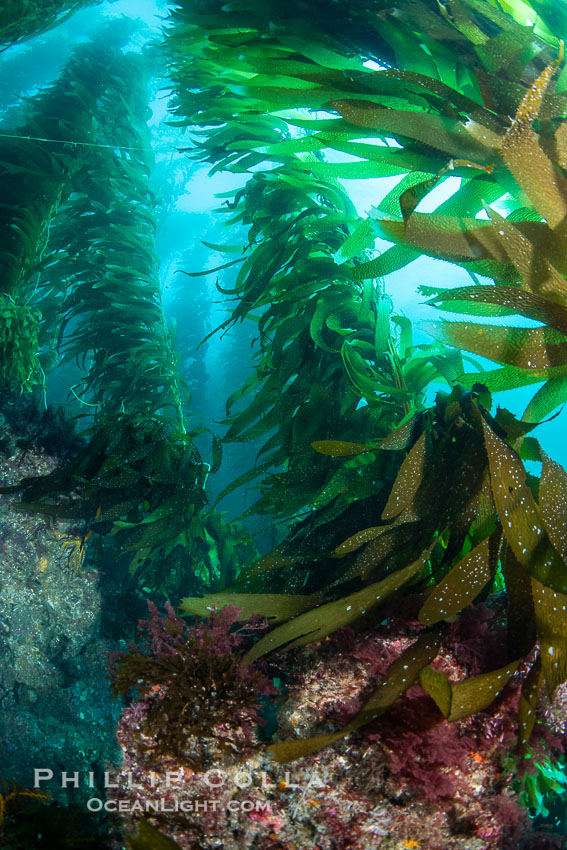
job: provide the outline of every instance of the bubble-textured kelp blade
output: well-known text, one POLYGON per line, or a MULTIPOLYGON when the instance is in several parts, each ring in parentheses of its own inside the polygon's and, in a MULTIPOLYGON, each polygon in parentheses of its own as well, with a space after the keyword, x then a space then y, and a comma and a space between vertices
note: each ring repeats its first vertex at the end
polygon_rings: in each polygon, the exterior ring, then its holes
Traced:
POLYGON ((311 608, 317 601, 316 597, 309 595, 264 594, 226 593, 207 594, 202 597, 187 597, 182 599, 180 605, 180 613, 204 617, 209 617, 214 608, 217 612, 228 605, 233 605, 239 609, 238 620, 249 620, 255 613, 265 616, 272 624, 285 621, 311 608))
POLYGON ((369 541, 356 556, 352 566, 348 572, 348 579, 359 575, 362 580, 366 580, 376 571, 384 572, 384 565, 388 565, 388 569, 392 569, 392 564, 398 565, 400 561, 400 554, 403 554, 405 547, 419 542, 421 525, 415 522, 406 521, 405 517, 400 516, 389 526, 382 526, 383 534, 378 535, 375 539, 369 541))
POLYGON ((391 135, 399 135, 422 142, 430 147, 457 158, 464 158, 482 163, 490 162, 492 152, 476 141, 473 136, 469 135, 463 125, 458 121, 441 116, 426 113, 383 108, 373 103, 365 103, 361 101, 337 100, 332 103, 334 109, 351 124, 379 131, 391 135))
POLYGON ((542 662, 540 654, 536 660, 524 682, 521 692, 518 710, 518 741, 521 746, 525 745, 529 742, 536 720, 536 707, 539 693, 544 679, 542 662))
POLYGON ((411 418, 404 422, 395 429, 379 444, 378 448, 384 450, 401 450, 409 447, 412 438, 414 427, 416 422, 416 418, 413 414, 411 418))
POLYGON ((497 670, 457 682, 450 682, 444 673, 435 670, 431 667, 424 668, 420 674, 420 684, 430 695, 434 700, 447 720, 452 721, 457 721, 487 709, 507 683, 518 667, 520 659, 497 670))
MULTIPOLYGON (((391 241, 404 243, 429 255, 455 262, 488 260, 506 264, 511 262, 492 223, 472 218, 438 213, 428 213, 414 212, 406 222, 387 219, 375 219, 375 224, 378 235, 391 241)), ((514 279, 519 279, 519 273, 514 269, 514 279)), ((365 263, 356 271, 357 277, 365 263)))
POLYGON ((446 289, 437 292, 427 303, 451 311, 455 302, 455 311, 465 312, 467 305, 472 315, 483 315, 481 308, 493 304, 495 308, 501 307, 505 312, 486 315, 510 315, 519 314, 533 320, 541 322, 567 335, 567 308, 552 302, 533 292, 528 291, 517 286, 502 285, 484 285, 446 289), (475 307, 480 308, 480 312, 475 312, 475 307))
POLYGON ((450 621, 464 608, 473 601, 495 574, 497 563, 497 539, 499 535, 492 537, 492 553, 491 549, 491 539, 487 538, 461 559, 455 567, 433 588, 418 615, 420 621, 426 625, 432 625, 442 620, 450 621))
POLYGON ((555 228, 562 224, 567 216, 567 183, 541 148, 539 142, 538 134, 533 128, 533 122, 538 116, 542 101, 556 67, 554 63, 544 69, 524 97, 504 141, 502 151, 506 163, 522 188, 539 213, 548 221, 550 227, 555 228))
POLYGON ((422 323, 423 330, 435 338, 447 344, 479 355, 498 362, 525 369, 538 369, 542 370, 567 364, 567 339, 551 327, 525 328, 498 326, 469 322, 451 322, 442 320, 422 323))
POLYGON ((384 713, 418 678, 420 671, 435 658, 440 648, 443 630, 439 628, 421 635, 390 667, 386 677, 355 718, 342 730, 338 732, 297 741, 279 742, 268 747, 278 762, 288 762, 315 752, 349 734, 384 713))
POLYGON ((334 258, 337 263, 341 263, 346 262, 354 257, 373 243, 376 237, 370 219, 364 219, 358 225, 351 235, 343 243, 335 255, 334 258))
POLYGON ((393 486, 387 503, 381 517, 386 520, 395 518, 412 504, 423 478, 426 459, 426 434, 424 431, 418 439, 403 462, 393 486))
POLYGON ((369 722, 389 708, 417 679, 421 670, 431 663, 438 653, 445 630, 444 626, 438 626, 420 636, 389 668, 385 679, 378 687, 359 713, 349 725, 353 729, 369 722))
POLYGON ((370 542, 388 530, 389 526, 374 526, 360 531, 352 535, 340 544, 334 551, 333 555, 336 557, 342 557, 356 550, 366 543, 370 542))
POLYGON ((260 639, 244 657, 243 664, 247 665, 266 654, 277 649, 286 650, 306 644, 325 637, 340 628, 354 623, 361 615, 382 602, 396 591, 404 584, 421 571, 425 558, 423 557, 379 582, 374 583, 363 589, 341 599, 320 606, 300 615, 278 627, 260 639))
POLYGON ((299 559, 285 554, 277 548, 276 548, 252 563, 244 572, 240 578, 248 579, 259 575, 264 572, 274 570, 290 567, 297 563, 299 559))
POLYGON ((522 234, 516 225, 500 216, 487 206, 487 213, 496 226, 499 238, 506 253, 520 274, 524 282, 533 292, 563 304, 567 303, 567 282, 550 262, 545 253, 541 249, 541 245, 532 243, 527 237, 522 234))
POLYGON ((564 561, 567 561, 567 471, 558 463, 549 458, 545 452, 541 451, 542 465, 542 471, 539 489, 539 509, 544 526, 551 542, 564 561))
POLYGON ((547 586, 561 592, 567 591, 567 568, 551 545, 545 533, 533 495, 525 482, 526 472, 518 455, 505 443, 499 438, 483 419, 482 423, 484 431, 493 496, 506 538, 520 564, 534 577, 547 586))
POLYGON ((534 602, 536 623, 540 644, 540 650, 544 676, 550 697, 556 687, 567 680, 567 594, 558 593, 535 579, 531 579, 534 602))

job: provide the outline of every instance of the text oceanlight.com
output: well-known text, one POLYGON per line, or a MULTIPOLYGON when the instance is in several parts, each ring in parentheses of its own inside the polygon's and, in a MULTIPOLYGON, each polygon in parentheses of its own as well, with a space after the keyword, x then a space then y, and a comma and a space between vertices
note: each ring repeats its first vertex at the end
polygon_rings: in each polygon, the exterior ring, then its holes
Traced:
MULTIPOLYGON (((165 813, 183 812, 188 813, 215 812, 220 811, 223 806, 220 800, 213 799, 199 800, 184 798, 179 799, 134 801, 110 799, 104 800, 100 798, 92 798, 87 801, 87 807, 90 812, 97 812, 104 810, 108 812, 148 813, 152 812, 165 813)), ((271 812, 269 801, 236 800, 232 799, 224 804, 224 809, 233 812, 271 812)))

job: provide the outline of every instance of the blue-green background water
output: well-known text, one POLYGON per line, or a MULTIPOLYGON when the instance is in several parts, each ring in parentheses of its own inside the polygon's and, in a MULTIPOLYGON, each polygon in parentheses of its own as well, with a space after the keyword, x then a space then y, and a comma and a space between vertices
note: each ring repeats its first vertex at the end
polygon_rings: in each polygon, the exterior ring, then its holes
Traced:
MULTIPOLYGON (((223 227, 222 217, 213 213, 221 203, 214 195, 241 187, 246 175, 225 173, 210 175, 207 167, 194 162, 177 149, 189 146, 191 133, 168 125, 169 80, 155 77, 150 104, 152 113, 149 123, 156 160, 153 184, 162 203, 157 211, 159 226, 157 241, 164 308, 168 321, 176 320, 183 375, 192 391, 190 409, 195 421, 214 428, 223 417, 226 398, 249 375, 254 335, 254 323, 239 324, 222 337, 218 334, 198 349, 195 345, 226 317, 229 307, 215 287, 216 274, 206 278, 188 278, 178 272, 182 269, 192 271, 213 268, 227 259, 202 245, 201 240, 216 243, 245 244, 247 234, 223 227)), ((146 43, 160 40, 168 5, 160 0, 117 0, 80 11, 58 27, 12 47, 0 55, 0 69, 4 82, 0 90, 0 115, 5 133, 17 124, 22 99, 54 80, 74 46, 88 39, 103 21, 124 16, 138 21, 140 25, 128 48, 139 51, 146 43)), ((420 322, 444 315, 438 309, 427 306, 417 292, 418 285, 453 287, 471 283, 466 272, 455 265, 424 256, 386 278, 386 289, 392 298, 394 311, 412 319, 415 343, 431 341, 420 328, 420 322)), ((360 215, 366 214, 401 179, 402 175, 388 178, 342 180, 360 215)), ((248 467, 256 447, 226 444, 222 471, 210 481, 210 494, 213 499, 230 480, 248 467)), ((567 412, 562 412, 538 426, 535 433, 547 453, 564 465, 567 461, 567 444, 564 437, 567 412)), ((70 413, 84 412, 67 389, 75 382, 72 366, 51 373, 47 388, 47 402, 66 405, 70 413)), ((539 385, 495 394, 494 402, 520 416, 539 385)), ((460 186, 460 178, 450 178, 424 200, 417 210, 431 211, 460 186)), ((234 515, 254 501, 254 495, 241 493, 227 499, 220 507, 234 515)), ((327 150, 328 161, 352 161, 355 157, 327 150)), ((521 317, 504 318, 501 324, 537 325, 521 317)), ((235 274, 230 269, 221 274, 222 286, 229 289, 235 274)), ((376 239, 375 251, 384 251, 389 244, 376 239)), ((431 400, 439 387, 432 385, 429 390, 431 400)), ((485 368, 493 369, 495 364, 486 361, 485 368)))

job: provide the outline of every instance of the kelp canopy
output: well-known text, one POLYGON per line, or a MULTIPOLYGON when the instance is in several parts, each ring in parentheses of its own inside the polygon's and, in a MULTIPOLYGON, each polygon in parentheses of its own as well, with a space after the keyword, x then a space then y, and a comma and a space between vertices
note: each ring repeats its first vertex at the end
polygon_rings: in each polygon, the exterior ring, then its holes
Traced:
MULTIPOLYGON (((3 383, 19 389, 38 387, 57 356, 76 359, 82 375, 71 391, 95 413, 88 443, 49 477, 23 481, 24 508, 83 521, 74 552, 79 556, 94 529, 129 554, 131 574, 165 595, 195 594, 229 585, 222 594, 182 600, 187 614, 234 600, 245 617, 261 612, 280 623, 254 645, 246 662, 322 638, 341 627, 383 617, 383 603, 398 594, 422 593, 422 635, 402 656, 358 717, 332 740, 383 712, 418 678, 450 721, 486 708, 537 644, 539 653, 524 684, 520 709, 520 741, 529 740, 538 692, 545 681, 550 692, 567 679, 566 474, 528 433, 567 399, 567 270, 562 249, 567 213, 567 79, 558 32, 567 31, 567 14, 544 3, 499 3, 488 0, 346 3, 187 0, 172 7, 164 41, 174 93, 174 124, 191 129, 190 155, 216 172, 242 173, 243 186, 223 197, 227 223, 247 230, 247 244, 206 245, 229 256, 215 271, 236 267, 236 278, 216 284, 234 305, 222 328, 247 319, 258 323, 254 374, 228 397, 225 441, 261 441, 257 464, 227 486, 222 495, 259 478, 260 497, 247 514, 261 514, 287 530, 279 547, 252 564, 238 544, 238 533, 207 507, 205 488, 209 469, 196 448, 171 334, 164 320, 155 251, 155 199, 149 181, 153 158, 144 121, 148 61, 124 51, 124 44, 79 45, 55 85, 32 100, 25 125, 26 152, 11 139, 2 143, 1 165, 8 189, 1 211, 3 383), (507 594, 509 659, 503 668, 454 684, 430 666, 441 646, 446 625, 501 579, 507 594), (434 342, 415 345, 409 320, 396 314, 386 278, 425 254, 464 268, 472 284, 454 289, 420 288, 432 305, 471 317, 466 321, 435 320, 427 326, 434 342), (399 176, 401 180, 365 217, 360 217, 339 180, 399 176), (505 409, 492 414, 491 392, 542 383, 520 421, 505 409), (460 177, 459 189, 435 207, 435 191, 451 177, 460 177), (532 321, 528 327, 492 325, 483 319, 519 316, 532 321), (526 474, 524 460, 542 461, 541 479, 526 474), (432 406, 425 403, 432 382, 446 385, 432 406), (485 373, 473 355, 491 358, 499 367, 485 373), (378 236, 392 245, 378 256, 372 247, 378 236)), ((331 741, 327 739, 274 746, 278 758, 292 758, 331 741)), ((221 462, 220 442, 214 439, 212 472, 221 462)))

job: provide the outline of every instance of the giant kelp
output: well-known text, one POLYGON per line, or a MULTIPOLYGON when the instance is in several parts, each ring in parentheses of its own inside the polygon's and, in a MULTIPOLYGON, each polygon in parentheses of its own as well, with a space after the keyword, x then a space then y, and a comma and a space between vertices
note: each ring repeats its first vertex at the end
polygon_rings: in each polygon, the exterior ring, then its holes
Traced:
POLYGON ((87 6, 97 4, 101 0, 6 0, 0 10, 0 49, 5 51, 10 45, 24 41, 39 33, 59 25, 78 10, 87 6))
POLYGON ((23 139, 42 154, 41 164, 23 165, 21 140, 11 139, 4 144, 4 164, 8 185, 3 222, 6 298, 1 317, 18 346, 4 342, 4 380, 29 391, 38 377, 28 363, 36 363, 40 378, 57 362, 75 361, 80 377, 70 390, 94 423, 86 432, 87 443, 48 477, 21 482, 22 508, 76 521, 76 526, 62 537, 72 568, 80 568, 94 533, 104 538, 111 558, 125 568, 123 584, 144 580, 147 588, 178 596, 190 585, 198 592, 218 588, 237 577, 238 564, 249 545, 241 533, 232 534, 219 514, 202 512, 208 501, 204 489, 208 474, 219 466, 218 451, 212 464, 204 464, 193 440, 200 430, 185 428, 185 395, 170 333, 163 314, 155 244, 155 197, 149 182, 154 160, 146 124, 150 62, 144 56, 122 49, 132 33, 133 24, 114 21, 74 51, 59 80, 32 100, 29 121, 19 130, 38 139, 23 139), (26 232, 17 224, 25 213, 33 223, 26 232), (56 167, 61 157, 67 170, 56 167))
MULTIPOLYGON (((265 162, 266 172, 254 175, 228 205, 249 228, 249 241, 232 294, 239 298, 232 321, 260 311, 261 338, 257 374, 232 400, 259 388, 252 402, 233 417, 227 439, 244 439, 277 428, 266 447, 279 449, 239 483, 269 469, 269 459, 285 466, 271 478, 287 484, 319 417, 288 390, 317 380, 318 362, 325 363, 325 376, 367 404, 343 407, 330 436, 328 415, 322 415, 313 447, 329 464, 301 469, 302 501, 312 509, 276 550, 245 572, 235 591, 256 591, 256 610, 262 611, 262 590, 285 579, 287 589, 301 592, 293 618, 293 597, 285 597, 286 619, 253 647, 247 660, 320 639, 339 627, 378 617, 387 598, 402 591, 427 593, 419 618, 427 630, 346 730, 318 741, 276 745, 275 753, 285 760, 327 743, 383 712, 417 677, 448 719, 462 718, 489 705, 539 640, 541 653, 524 686, 520 710, 520 741, 527 742, 533 725, 535 701, 544 679, 551 693, 566 676, 564 634, 567 582, 561 542, 562 519, 551 516, 549 493, 561 494, 559 470, 545 463, 539 495, 536 479, 527 479, 520 456, 541 458, 537 442, 524 436, 532 429, 501 409, 494 418, 483 373, 464 378, 472 393, 458 386, 428 410, 420 409, 421 394, 409 394, 399 350, 409 352, 407 373, 416 364, 403 322, 394 330, 384 291, 367 282, 401 268, 424 252, 460 265, 470 273, 476 286, 459 289, 453 307, 487 315, 520 314, 545 323, 542 329, 490 329, 483 325, 431 327, 439 340, 511 365, 498 387, 488 374, 488 388, 521 385, 530 379, 562 378, 566 349, 563 336, 561 252, 557 244, 563 228, 562 154, 563 72, 554 86, 563 49, 543 17, 529 24, 519 8, 508 15, 486 0, 440 6, 432 3, 337 4, 313 26, 320 7, 293 3, 293 10, 248 0, 225 4, 184 4, 173 11, 169 36, 178 123, 199 128, 192 155, 218 169, 245 173, 265 162), (443 620, 451 620, 491 586, 500 567, 508 593, 509 663, 501 669, 456 684, 428 666, 440 647, 443 620), (365 220, 336 203, 336 178, 388 176, 407 174, 365 220), (418 205, 450 176, 461 176, 461 187, 432 213, 422 213, 418 205), (334 195, 328 220, 311 203, 317 182, 334 195), (377 235, 395 244, 380 256, 363 255, 377 235), (289 439, 289 423, 302 423, 303 446, 289 439), (347 153, 359 161, 328 162, 325 150, 347 153), (315 608, 305 611, 305 589, 319 592, 315 608), (504 217, 489 205, 504 197, 504 217), (495 284, 478 286, 478 275, 492 278, 495 284), (299 331, 307 337, 309 350, 298 346, 299 331), (310 267, 322 269, 310 287, 310 267), (252 211, 241 201, 248 195, 255 201, 252 211), (278 236, 290 235, 288 252, 278 236), (296 208, 301 188, 309 193, 296 208)), ((453 385, 462 367, 442 346, 430 349, 430 364, 453 385)), ((258 509, 281 510, 268 477, 258 509)), ((562 381, 538 407, 536 419, 556 405, 562 381)), ((452 294, 431 289, 428 294, 447 305, 452 294)), ((266 610, 277 616, 277 604, 270 595, 266 610)), ((197 611, 198 603, 185 599, 185 611, 197 611)), ((291 489, 288 505, 300 508, 291 489)), ((253 610, 254 594, 246 598, 247 610, 253 610)))
POLYGON ((81 169, 73 176, 70 193, 61 203, 50 230, 48 246, 40 264, 32 302, 42 304, 43 319, 41 334, 46 345, 67 360, 75 360, 85 372, 82 382, 73 388, 75 395, 93 407, 103 407, 106 413, 169 412, 170 419, 183 429, 183 388, 162 308, 155 243, 156 225, 154 211, 156 203, 149 180, 154 160, 146 124, 148 91, 149 61, 143 57, 116 49, 109 59, 109 81, 97 104, 95 119, 96 144, 87 149, 81 169))
POLYGON ((110 81, 109 73, 115 49, 112 42, 126 35, 121 26, 110 40, 109 33, 77 47, 54 83, 28 100, 25 121, 0 138, 0 168, 3 189, 0 210, 0 229, 1 233, 0 262, 2 298, 1 332, 4 354, 0 374, 4 387, 29 389, 42 381, 45 363, 39 358, 38 311, 30 302, 37 281, 36 264, 43 259, 52 222, 62 201, 71 191, 72 178, 80 169, 87 155, 95 124, 97 101, 110 81))
POLYGON ((240 267, 233 289, 223 290, 239 300, 227 324, 243 319, 251 310, 259 314, 258 327, 259 335, 255 374, 228 398, 226 441, 264 440, 257 468, 228 486, 221 497, 246 479, 277 468, 277 473, 263 477, 261 499, 248 511, 289 516, 302 511, 308 505, 323 509, 343 493, 343 509, 352 498, 363 498, 362 468, 353 470, 312 453, 309 444, 313 439, 331 439, 336 433, 336 422, 341 421, 341 435, 346 439, 380 440, 410 410, 419 404, 429 380, 457 374, 463 367, 460 355, 449 356, 439 347, 419 350, 412 346, 410 325, 403 317, 396 318, 401 333, 394 334, 391 323, 392 302, 380 286, 372 283, 354 288, 349 280, 336 272, 334 254, 346 257, 360 252, 360 239, 349 233, 357 220, 347 195, 338 185, 312 175, 302 163, 290 163, 277 170, 255 175, 231 204, 231 221, 249 225, 250 252, 240 267), (361 398, 369 407, 360 411, 361 398), (253 400, 242 409, 242 401, 253 400))
MULTIPOLYGON (((547 461, 536 500, 536 479, 528 479, 519 456, 512 446, 528 428, 503 410, 493 419, 483 403, 489 398, 480 386, 473 393, 456 388, 451 395, 439 395, 435 409, 417 415, 409 430, 403 425, 409 449, 378 521, 372 526, 358 530, 325 556, 343 561, 342 581, 333 580, 308 611, 303 597, 284 596, 281 611, 275 598, 258 593, 237 597, 249 611, 270 613, 285 620, 256 643, 243 661, 251 662, 272 651, 287 651, 326 636, 340 627, 381 620, 388 612, 388 601, 401 591, 423 595, 418 618, 426 630, 394 667, 361 712, 344 730, 312 741, 273 745, 275 755, 284 760, 302 755, 338 739, 386 710, 417 678, 448 720, 457 720, 487 708, 524 660, 532 665, 534 649, 539 645, 539 655, 524 683, 519 712, 519 738, 526 744, 533 728, 538 693, 545 681, 550 695, 565 679, 565 626, 567 606, 567 570, 563 558, 561 514, 555 516, 552 506, 558 495, 557 484, 564 471, 547 461), (507 593, 508 663, 499 669, 454 683, 429 665, 441 647, 445 623, 451 622, 492 586, 500 564, 507 593)), ((251 567, 247 576, 253 580, 261 571, 286 568, 282 559, 251 567)), ((361 453, 371 448, 344 443, 344 452, 361 453)), ((340 443, 321 443, 318 450, 337 452, 340 443)), ((327 578, 334 575, 323 558, 318 568, 327 578)), ((198 613, 198 603, 185 599, 184 610, 198 613)), ((208 596, 208 604, 225 603, 229 597, 208 596)), ((392 439, 373 450, 391 451, 392 439)))
POLYGON ((534 421, 559 404, 565 391, 561 328, 562 259, 559 243, 565 210, 562 187, 565 74, 556 72, 562 49, 538 3, 529 22, 523 5, 506 14, 487 0, 441 6, 431 3, 374 4, 370 7, 336 4, 331 15, 317 18, 318 4, 306 11, 301 4, 287 22, 275 5, 243 1, 231 3, 216 17, 213 3, 207 16, 201 4, 191 16, 186 5, 172 13, 180 29, 171 31, 180 123, 213 126, 198 141, 198 156, 219 168, 242 171, 263 162, 279 163, 302 162, 306 170, 319 177, 373 177, 409 173, 356 231, 368 243, 376 235, 396 244, 379 257, 354 264, 338 256, 336 274, 361 281, 392 273, 424 253, 459 264, 473 275, 491 276, 497 285, 482 294, 462 288, 459 299, 446 292, 428 291, 437 303, 454 310, 471 301, 467 312, 501 316, 517 310, 522 295, 522 315, 541 320, 541 303, 532 303, 531 293, 546 301, 548 336, 526 333, 508 346, 488 345, 476 327, 436 323, 430 330, 441 339, 509 364, 489 379, 493 390, 542 380, 544 364, 549 384, 529 410, 534 421), (419 203, 450 176, 461 176, 461 188, 431 214, 418 211, 419 203), (326 150, 345 152, 357 161, 329 162, 312 157, 326 150), (184 83, 188 73, 202 76, 201 92, 184 83), (488 205, 505 196, 505 221, 488 205), (543 361, 537 352, 551 344, 551 361, 543 361), (379 71, 363 62, 365 56, 384 65, 379 71), (322 117, 301 113, 305 109, 327 113, 322 117))

